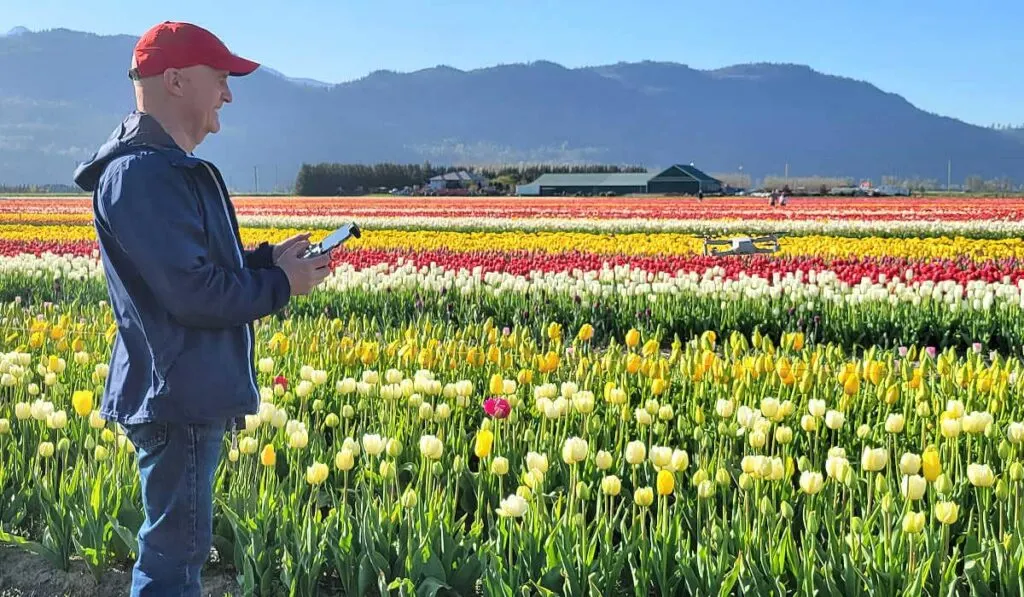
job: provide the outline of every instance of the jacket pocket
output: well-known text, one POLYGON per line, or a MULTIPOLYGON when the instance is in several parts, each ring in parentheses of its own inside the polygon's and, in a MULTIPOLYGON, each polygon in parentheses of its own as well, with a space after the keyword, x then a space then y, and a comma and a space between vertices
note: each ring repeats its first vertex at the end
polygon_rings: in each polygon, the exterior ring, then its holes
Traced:
POLYGON ((170 382, 170 372, 187 345, 188 341, 188 330, 174 325, 169 318, 160 324, 159 329, 164 332, 159 340, 153 338, 149 340, 152 362, 152 372, 153 378, 151 382, 154 396, 165 396, 172 393, 174 389, 170 382))
POLYGON ((244 330, 240 327, 218 330, 203 330, 193 329, 187 331, 187 342, 167 373, 170 399, 165 401, 166 416, 178 420, 197 422, 242 415, 254 412, 257 401, 254 397, 249 379, 250 358, 245 349, 244 330))
POLYGON ((164 422, 146 422, 148 423, 128 424, 122 424, 125 434, 136 448, 136 449, 146 451, 152 451, 166 444, 168 436, 168 424, 164 422))

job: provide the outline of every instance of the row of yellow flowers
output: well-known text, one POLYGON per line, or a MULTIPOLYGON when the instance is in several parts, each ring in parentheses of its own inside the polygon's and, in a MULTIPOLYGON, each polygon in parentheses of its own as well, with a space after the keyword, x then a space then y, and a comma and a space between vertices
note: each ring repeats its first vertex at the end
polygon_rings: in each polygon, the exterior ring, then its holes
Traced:
MULTIPOLYGON (((378 249, 407 248, 412 250, 505 251, 523 250, 554 253, 572 251, 614 254, 694 254, 702 251, 702 238, 693 235, 670 233, 650 233, 595 234, 579 232, 468 232, 425 230, 412 231, 383 229, 368 231, 361 239, 352 239, 347 246, 354 248, 378 249)), ((893 256, 920 259, 938 258, 955 259, 964 256, 978 260, 1007 259, 1024 259, 1024 240, 1018 238, 993 240, 939 237, 926 239, 868 238, 847 238, 824 236, 782 238, 780 254, 785 255, 815 255, 827 257, 863 256, 876 258, 893 256)), ((67 242, 95 240, 95 232, 91 225, 36 225, 2 224, 0 228, 0 240, 67 242)), ((255 244, 263 241, 278 242, 292 235, 306 231, 293 228, 241 228, 242 237, 245 244, 255 244)), ((317 241, 328 234, 327 230, 312 231, 312 240, 317 241)))
MULTIPOLYGON (((682 592, 657 585, 682 566, 709 571, 717 585, 736 562, 757 562, 787 550, 807 559, 806 581, 773 570, 769 577, 796 586, 845 563, 863 574, 862 585, 885 587, 896 574, 927 578, 933 568, 960 569, 974 556, 983 586, 1013 586, 1019 579, 1024 430, 1020 380, 1024 367, 1017 356, 911 348, 901 352, 813 344, 800 331, 776 335, 707 332, 671 341, 633 327, 607 347, 595 342, 595 326, 548 322, 506 329, 491 319, 459 325, 427 318, 381 327, 367 317, 264 320, 255 328, 260 408, 223 444, 226 454, 217 485, 219 528, 244 519, 248 533, 274 528, 264 545, 237 531, 225 539, 241 558, 291 562, 292 543, 304 545, 311 557, 337 557, 337 570, 360 557, 337 551, 349 535, 383 537, 381 550, 404 549, 406 537, 431 557, 442 557, 430 538, 440 528, 462 528, 468 514, 489 530, 469 536, 453 567, 485 553, 492 569, 520 570, 560 552, 562 571, 577 565, 572 547, 590 542, 626 561, 635 561, 629 582, 667 595, 682 592), (530 537, 558 536, 570 548, 557 550, 530 537), (328 540, 305 544, 292 539, 299 530, 328 540)), ((0 475, 1 492, 38 505, 32 539, 50 532, 64 553, 109 552, 117 534, 101 532, 118 506, 139 500, 130 443, 96 413, 109 359, 111 312, 107 305, 47 306, 40 314, 10 307, 0 309, 8 328, 0 338, 0 475), (87 492, 65 480, 80 478, 109 484, 87 492), (67 519, 68 532, 56 533, 49 521, 67 519)), ((622 573, 604 560, 593 566, 617 583, 622 573)), ((919 594, 948 594, 934 578, 919 594)))

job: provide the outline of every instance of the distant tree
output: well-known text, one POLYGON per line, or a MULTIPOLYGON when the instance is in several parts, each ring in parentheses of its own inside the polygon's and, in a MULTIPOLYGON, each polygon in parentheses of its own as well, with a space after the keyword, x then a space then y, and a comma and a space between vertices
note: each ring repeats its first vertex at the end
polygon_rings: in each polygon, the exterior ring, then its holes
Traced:
POLYGON ((733 173, 715 173, 710 175, 730 187, 738 189, 750 189, 752 184, 751 176, 747 174, 733 173))
POLYGON ((787 185, 793 189, 804 192, 812 192, 816 190, 820 191, 823 186, 828 189, 839 187, 848 187, 853 186, 853 180, 849 178, 839 177, 814 176, 802 177, 796 177, 766 176, 762 186, 766 189, 780 189, 787 185))

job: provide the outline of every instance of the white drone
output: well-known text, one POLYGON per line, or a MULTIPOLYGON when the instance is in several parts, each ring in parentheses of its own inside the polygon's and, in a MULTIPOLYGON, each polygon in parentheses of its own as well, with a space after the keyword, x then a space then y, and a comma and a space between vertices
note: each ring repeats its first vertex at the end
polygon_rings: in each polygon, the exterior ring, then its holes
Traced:
POLYGON ((780 248, 778 238, 786 233, 779 232, 757 237, 741 236, 730 239, 712 239, 706 236, 704 238, 703 255, 708 256, 719 256, 761 254, 771 254, 777 252, 780 248), (729 249, 721 250, 714 248, 720 246, 729 246, 729 249))

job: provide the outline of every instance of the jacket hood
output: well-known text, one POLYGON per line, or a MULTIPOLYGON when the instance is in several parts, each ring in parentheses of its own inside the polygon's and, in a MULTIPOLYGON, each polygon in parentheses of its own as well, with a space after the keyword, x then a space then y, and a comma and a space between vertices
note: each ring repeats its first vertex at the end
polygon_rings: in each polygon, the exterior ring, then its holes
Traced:
POLYGON ((198 160, 187 155, 153 116, 136 110, 130 113, 91 157, 77 166, 74 173, 74 181, 79 187, 88 192, 92 192, 96 187, 104 169, 111 160, 142 147, 146 147, 165 152, 177 163, 198 163, 198 160))

